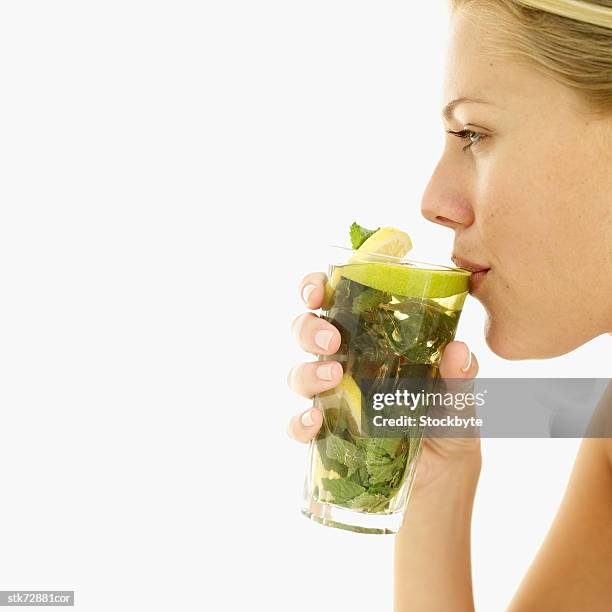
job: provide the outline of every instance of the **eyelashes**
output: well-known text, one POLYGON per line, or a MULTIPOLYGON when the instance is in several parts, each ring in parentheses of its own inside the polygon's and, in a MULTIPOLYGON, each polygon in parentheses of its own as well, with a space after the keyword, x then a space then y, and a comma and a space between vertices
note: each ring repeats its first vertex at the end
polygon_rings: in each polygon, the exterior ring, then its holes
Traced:
POLYGON ((446 132, 455 136, 463 140, 469 140, 469 144, 468 144, 461 149, 464 152, 475 144, 485 139, 487 135, 480 132, 476 132, 468 129, 464 129, 459 131, 447 130, 446 132), (473 140, 474 136, 478 138, 477 140, 473 140))

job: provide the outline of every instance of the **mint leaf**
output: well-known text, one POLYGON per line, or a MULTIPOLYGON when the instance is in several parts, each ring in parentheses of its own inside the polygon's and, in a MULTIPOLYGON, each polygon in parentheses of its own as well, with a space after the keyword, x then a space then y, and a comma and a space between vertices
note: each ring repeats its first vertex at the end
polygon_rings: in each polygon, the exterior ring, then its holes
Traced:
POLYGON ((321 481, 324 488, 332 494, 334 498, 334 502, 344 503, 351 499, 352 499, 364 492, 365 488, 351 480, 346 478, 336 479, 322 478, 321 481))
POLYGON ((376 464, 368 463, 366 466, 370 475, 369 483, 372 485, 386 483, 390 483, 397 480, 398 471, 403 473, 406 461, 406 455, 400 455, 394 459, 394 460, 384 464, 376 464))
POLYGON ((391 496, 392 490, 388 485, 376 484, 377 485, 372 485, 368 487, 368 493, 373 494, 371 495, 378 494, 384 496, 388 498, 391 496))
POLYGON ((377 231, 381 228, 377 228, 376 230, 369 230, 365 228, 360 226, 354 221, 350 228, 350 237, 353 250, 354 249, 358 249, 363 243, 368 238, 377 231))
POLYGON ((326 453, 328 457, 345 465, 348 469, 348 477, 359 468, 365 465, 365 453, 362 449, 338 436, 331 434, 325 438, 326 442, 326 453))
POLYGON ((374 309, 382 304, 385 304, 391 301, 392 295, 389 293, 384 292, 371 288, 367 288, 354 298, 351 307, 351 312, 358 315, 374 309))
POLYGON ((316 441, 317 449, 321 462, 326 470, 332 470, 339 474, 343 477, 347 476, 348 468, 343 464, 336 460, 329 457, 326 452, 326 443, 324 438, 318 438, 316 441))
POLYGON ((407 439, 399 437, 389 437, 387 438, 360 438, 356 440, 356 444, 361 448, 365 450, 368 455, 374 455, 394 457, 405 445, 407 448, 407 439))
POLYGON ((369 484, 369 475, 366 467, 362 466, 355 471, 350 477, 356 483, 367 488, 369 484))
POLYGON ((368 448, 366 451, 366 466, 380 466, 385 465, 391 462, 393 460, 386 454, 379 454, 376 450, 372 448, 368 448))
POLYGON ((325 412, 326 420, 326 430, 334 434, 339 435, 346 430, 347 430, 349 425, 346 412, 344 410, 340 410, 336 408, 326 408, 325 412))
POLYGON ((382 439, 383 445, 387 451, 391 456, 396 456, 402 453, 407 452, 409 445, 409 440, 405 437, 401 438, 386 438, 382 439))
POLYGON ((364 510, 371 510, 378 505, 382 503, 386 503, 388 499, 385 495, 379 494, 373 494, 367 491, 365 491, 350 501, 351 508, 359 509, 364 510))
POLYGON ((399 303, 387 304, 380 307, 388 314, 394 313, 394 316, 381 317, 379 328, 385 338, 385 342, 398 354, 403 356, 413 363, 428 363, 453 338, 453 331, 456 326, 456 313, 446 310, 431 300, 425 300, 408 298, 399 303))

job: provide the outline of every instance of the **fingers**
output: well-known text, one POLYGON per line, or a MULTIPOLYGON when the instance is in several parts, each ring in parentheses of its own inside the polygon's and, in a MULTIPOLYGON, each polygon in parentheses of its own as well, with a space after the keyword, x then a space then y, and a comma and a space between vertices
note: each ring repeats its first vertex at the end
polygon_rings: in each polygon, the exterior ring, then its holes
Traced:
POLYGON ((316 394, 333 388, 339 384, 343 375, 343 369, 341 364, 335 361, 316 361, 318 362, 302 363, 294 366, 289 372, 287 381, 290 388, 297 394, 310 399, 316 394))
MULTIPOLYGON (((440 367, 440 375, 442 379, 441 389, 446 393, 455 396, 453 403, 434 404, 429 411, 429 415, 433 418, 441 418, 447 416, 455 416, 460 413, 465 418, 476 416, 475 402, 473 395, 475 380, 479 367, 476 357, 471 353, 466 343, 454 341, 448 344, 445 348, 440 367)), ((441 444, 445 438, 458 438, 459 432, 461 439, 467 440, 479 437, 479 427, 469 425, 459 431, 453 425, 429 428, 426 434, 428 438, 439 438, 438 442, 441 444)))
POLYGON ((459 378, 468 379, 473 378, 477 375, 479 367, 478 362, 475 355, 470 351, 468 346, 464 342, 452 341, 445 347, 442 360, 440 366, 440 374, 442 378, 459 378))
POLYGON ((302 299, 307 307, 314 310, 320 308, 323 302, 324 294, 324 288, 327 277, 325 273, 320 272, 316 272, 307 275, 303 278, 299 286, 299 292, 302 299))
POLYGON ((331 355, 337 352, 341 343, 341 337, 339 331, 330 323, 312 313, 303 313, 296 318, 292 323, 291 330, 302 350, 309 352, 316 355, 331 355))
MULTIPOLYGON (((337 352, 341 343, 340 333, 333 325, 312 313, 303 313, 292 322, 291 329, 301 349, 316 355, 331 355, 337 352)), ((340 381, 343 375, 342 365, 335 361, 316 361, 318 362, 298 364, 291 369, 288 376, 288 383, 291 389, 303 397, 311 398, 318 393, 335 387, 340 381)), ((323 416, 318 408, 312 407, 293 416, 288 423, 287 434, 296 441, 306 443, 316 436, 323 422, 323 416)), ((300 283, 299 292, 308 309, 317 310, 323 305, 327 275, 319 271, 305 276, 300 283)))
POLYGON ((296 441, 304 443, 308 442, 315 437, 321 426, 323 421, 322 413, 319 409, 312 407, 303 412, 293 416, 290 420, 287 429, 287 434, 296 441))

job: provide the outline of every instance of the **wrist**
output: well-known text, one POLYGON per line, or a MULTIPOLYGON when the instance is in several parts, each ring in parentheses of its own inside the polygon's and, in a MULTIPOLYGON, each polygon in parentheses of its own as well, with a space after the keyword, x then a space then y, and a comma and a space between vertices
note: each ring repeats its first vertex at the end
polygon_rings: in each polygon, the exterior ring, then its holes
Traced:
POLYGON ((482 466, 482 459, 479 447, 472 451, 458 455, 442 456, 433 452, 424 453, 417 467, 412 497, 433 496, 440 498, 459 491, 475 493, 482 466))
MULTIPOLYGON (((471 581, 471 521, 473 504, 481 466, 480 452, 456 454, 448 457, 440 457, 436 474, 419 489, 413 490, 406 508, 403 524, 395 537, 395 595, 396 609, 433 610, 473 610, 473 599, 471 581)), ((431 454, 424 457, 430 462, 431 454)))

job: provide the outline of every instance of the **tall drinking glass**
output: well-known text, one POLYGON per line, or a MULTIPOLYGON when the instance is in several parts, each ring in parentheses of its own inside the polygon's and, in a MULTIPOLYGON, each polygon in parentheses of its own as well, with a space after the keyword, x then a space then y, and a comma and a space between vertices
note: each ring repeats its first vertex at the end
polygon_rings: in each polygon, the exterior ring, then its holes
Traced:
POLYGON ((378 437, 371 425, 371 400, 379 390, 400 389, 409 379, 432 380, 439 379, 439 366, 445 346, 454 339, 461 311, 468 292, 470 272, 462 269, 415 262, 407 259, 367 253, 332 246, 336 263, 330 265, 321 316, 334 325, 340 332, 342 340, 336 355, 319 358, 340 361, 344 371, 342 381, 335 388, 315 396, 314 405, 323 411, 323 424, 317 436, 309 445, 302 513, 321 524, 363 533, 396 533, 402 524, 404 509, 409 496, 422 446, 423 427, 410 427, 400 435, 378 437))

